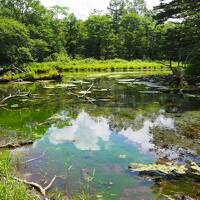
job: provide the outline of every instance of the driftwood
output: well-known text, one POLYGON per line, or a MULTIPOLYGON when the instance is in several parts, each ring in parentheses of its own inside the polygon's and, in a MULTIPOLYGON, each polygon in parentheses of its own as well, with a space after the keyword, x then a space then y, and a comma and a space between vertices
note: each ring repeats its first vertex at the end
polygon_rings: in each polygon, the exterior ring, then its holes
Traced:
POLYGON ((40 184, 33 182, 31 182, 21 179, 17 177, 13 177, 13 179, 17 181, 25 184, 34 188, 42 195, 45 200, 50 200, 47 195, 47 191, 51 188, 53 184, 58 177, 56 176, 54 176, 52 180, 50 182, 46 187, 42 187, 40 184))
POLYGON ((33 144, 33 141, 20 141, 22 142, 14 143, 9 143, 2 145, 0 145, 0 149, 4 149, 2 148, 7 149, 5 148, 10 149, 11 149, 20 147, 29 145, 33 144))
POLYGON ((11 94, 0 101, 1 104, 7 101, 8 100, 15 98, 22 97, 30 97, 30 91, 29 93, 23 94, 11 95, 11 94))

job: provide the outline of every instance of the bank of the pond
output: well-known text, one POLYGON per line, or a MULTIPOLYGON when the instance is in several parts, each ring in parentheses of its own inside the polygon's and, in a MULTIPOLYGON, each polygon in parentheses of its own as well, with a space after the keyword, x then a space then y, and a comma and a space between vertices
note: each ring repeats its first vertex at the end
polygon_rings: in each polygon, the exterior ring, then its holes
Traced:
MULTIPOLYGON (((160 73, 161 74, 167 74, 171 73, 169 68, 165 64, 167 64, 167 60, 164 65, 159 61, 137 60, 129 61, 117 59, 113 60, 103 60, 87 59, 82 60, 76 60, 48 62, 37 63, 33 63, 27 66, 19 68, 3 67, 3 69, 9 68, 11 70, 2 70, 6 73, 1 74, 0 82, 8 82, 12 80, 26 81, 49 80, 56 80, 61 79, 63 74, 67 72, 105 72, 128 71, 137 71, 154 74, 160 73)), ((173 64, 176 65, 176 63, 173 64)))
POLYGON ((69 198, 68 194, 60 193, 50 193, 52 194, 47 196, 47 191, 50 190, 53 184, 56 180, 56 179, 60 177, 54 177, 50 181, 46 187, 38 184, 39 183, 34 182, 30 182, 23 179, 21 179, 16 176, 17 172, 17 162, 13 166, 11 155, 9 151, 7 150, 1 150, 0 153, 0 199, 5 200, 22 200, 20 199, 27 200, 36 200, 43 199, 47 200, 54 199, 75 200, 87 200, 91 199, 89 193, 84 192, 78 193, 78 192, 74 194, 69 198), (32 189, 34 188, 35 190, 32 189))
POLYGON ((38 199, 40 198, 30 191, 27 186, 13 179, 12 173, 13 169, 11 165, 11 159, 9 151, 0 151, 0 199, 4 199, 9 200, 13 199, 18 200, 24 199, 25 200, 31 200, 38 199))

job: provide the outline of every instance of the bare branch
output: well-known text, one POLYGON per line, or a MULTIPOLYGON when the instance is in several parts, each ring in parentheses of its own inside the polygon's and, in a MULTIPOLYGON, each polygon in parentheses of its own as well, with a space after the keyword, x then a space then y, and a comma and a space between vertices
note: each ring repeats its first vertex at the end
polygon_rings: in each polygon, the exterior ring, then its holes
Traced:
POLYGON ((40 185, 38 183, 32 182, 27 181, 19 178, 17 177, 13 177, 13 179, 17 181, 25 184, 30 186, 34 188, 39 192, 40 192, 40 194, 46 199, 44 200, 49 200, 47 196, 46 197, 46 192, 44 188, 40 185))
POLYGON ((94 82, 93 82, 86 92, 85 93, 85 94, 81 96, 82 98, 86 96, 89 91, 91 90, 94 85, 94 82))
POLYGON ((11 94, 0 101, 0 103, 3 103, 10 99, 16 98, 21 97, 19 98, 25 97, 29 97, 30 96, 30 92, 29 92, 25 94, 23 94, 11 95, 11 94))
POLYGON ((44 189, 45 191, 49 190, 55 181, 57 177, 58 176, 54 176, 54 177, 49 184, 50 185, 47 185, 44 189))
POLYGON ((47 191, 51 188, 53 184, 58 177, 56 176, 55 175, 48 185, 44 188, 39 184, 34 182, 30 182, 19 178, 17 177, 13 177, 13 179, 19 182, 21 182, 34 188, 43 196, 45 200, 50 200, 47 195, 47 191))

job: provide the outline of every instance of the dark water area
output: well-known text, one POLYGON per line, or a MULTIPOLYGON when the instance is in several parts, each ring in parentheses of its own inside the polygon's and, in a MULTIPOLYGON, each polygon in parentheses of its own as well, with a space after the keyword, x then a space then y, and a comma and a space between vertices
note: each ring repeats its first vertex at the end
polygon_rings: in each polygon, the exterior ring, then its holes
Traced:
POLYGON ((13 160, 17 163, 17 169, 19 176, 30 181, 35 181, 45 186, 55 175, 59 177, 54 184, 50 192, 58 192, 70 195, 84 191, 90 194, 92 199, 116 200, 167 199, 167 195, 189 195, 198 200, 199 182, 192 179, 164 181, 158 182, 140 176, 128 170, 128 165, 133 162, 138 163, 157 163, 171 161, 175 163, 183 164, 193 161, 200 163, 199 155, 200 151, 199 143, 200 119, 200 98, 196 96, 166 93, 154 84, 140 83, 135 84, 133 79, 110 78, 93 78, 82 81, 78 80, 68 81, 61 83, 46 82, 9 85, 1 85, 0 89, 2 97, 18 91, 31 91, 32 98, 14 99, 8 102, 6 106, 0 108, 0 137, 5 140, 20 138, 38 138, 32 146, 23 147, 12 151, 13 160))

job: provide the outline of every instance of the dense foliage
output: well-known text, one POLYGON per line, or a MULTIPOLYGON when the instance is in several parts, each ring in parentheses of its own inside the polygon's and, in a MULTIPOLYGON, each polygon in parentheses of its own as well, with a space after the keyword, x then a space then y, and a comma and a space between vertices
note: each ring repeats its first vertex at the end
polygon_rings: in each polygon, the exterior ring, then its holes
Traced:
POLYGON ((167 49, 170 58, 178 60, 184 66, 188 65, 190 67, 185 71, 189 73, 187 74, 191 74, 200 75, 200 59, 199 61, 200 53, 200 1, 194 0, 173 0, 167 3, 163 0, 161 0, 160 5, 155 8, 156 14, 155 18, 158 22, 162 23, 170 19, 175 19, 176 21, 175 26, 168 33, 168 37, 167 41, 169 45, 167 49))
POLYGON ((138 59, 167 60, 175 60, 184 66, 189 63, 191 73, 199 74, 199 66, 198 55, 200 44, 200 16, 199 12, 200 6, 200 2, 193 0, 174 0, 169 3, 165 3, 165 1, 161 0, 160 6, 156 7, 154 11, 149 11, 146 7, 144 0, 111 0, 106 14, 102 14, 101 12, 96 10, 85 20, 79 20, 65 7, 56 6, 49 9, 45 8, 38 0, 0 0, 0 65, 18 65, 34 61, 39 62, 55 60, 56 57, 61 57, 65 54, 72 58, 86 58, 107 59, 120 58, 129 60, 138 59), (175 17, 175 23, 168 20, 175 17))

